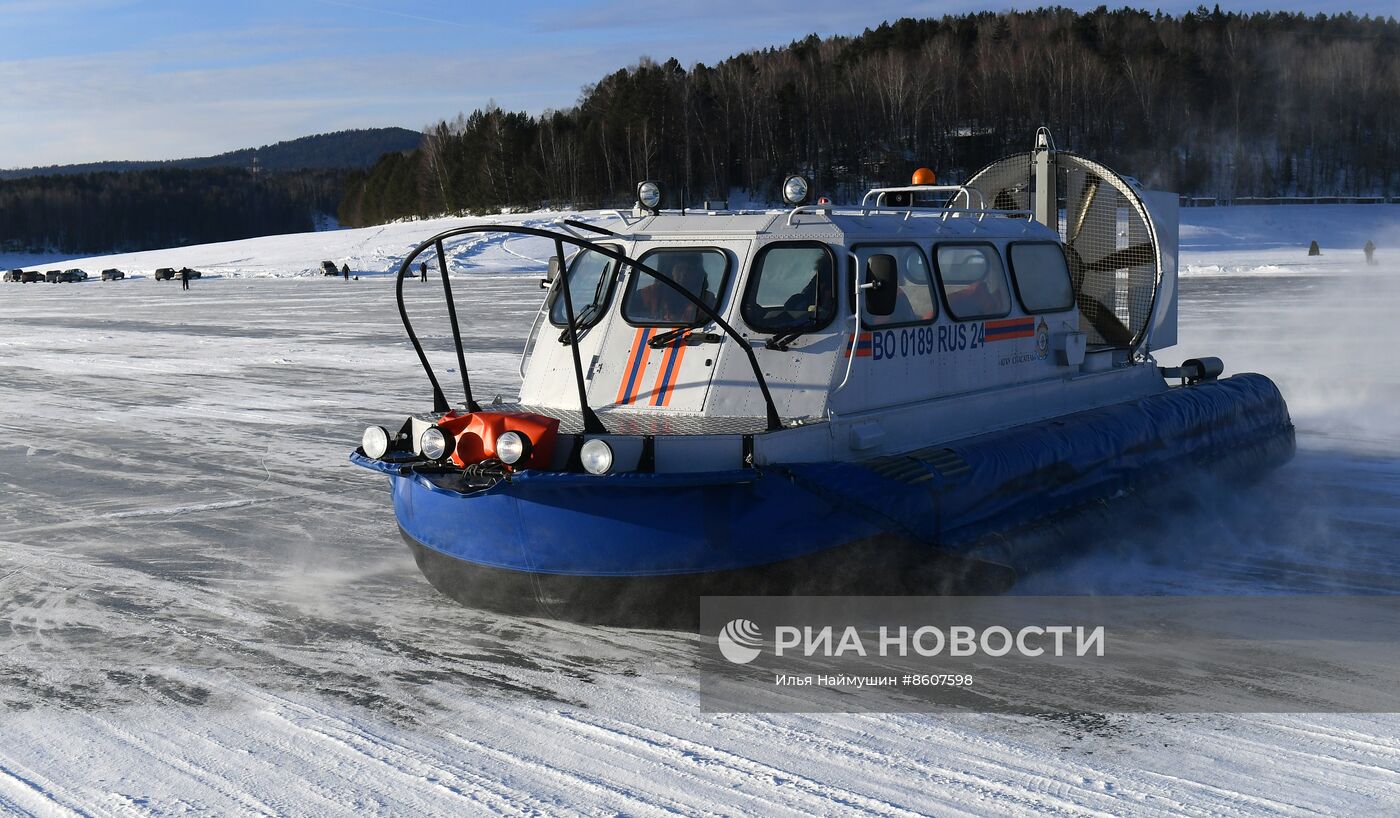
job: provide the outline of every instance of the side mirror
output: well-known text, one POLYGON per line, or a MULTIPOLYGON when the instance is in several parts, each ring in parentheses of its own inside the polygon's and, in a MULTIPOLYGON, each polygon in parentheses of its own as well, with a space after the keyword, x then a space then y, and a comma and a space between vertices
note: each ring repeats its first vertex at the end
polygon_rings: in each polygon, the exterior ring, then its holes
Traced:
POLYGON ((866 295, 865 302, 867 312, 874 316, 887 316, 892 314, 896 308, 898 289, 898 280, 896 260, 891 254, 876 254, 869 257, 866 263, 865 284, 866 295))
POLYGON ((549 258, 547 271, 545 281, 552 284, 558 277, 560 272, 560 259, 556 254, 549 258))

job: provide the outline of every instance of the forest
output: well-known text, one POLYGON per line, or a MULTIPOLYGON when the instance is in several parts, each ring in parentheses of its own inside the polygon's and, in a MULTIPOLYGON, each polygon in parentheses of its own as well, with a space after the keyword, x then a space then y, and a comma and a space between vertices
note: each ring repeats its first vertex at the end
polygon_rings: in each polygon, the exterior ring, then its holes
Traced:
POLYGON ((222 168, 214 169, 172 169, 37 176, 0 182, 0 250, 14 252, 119 252, 220 241, 264 235, 309 231, 314 229, 315 214, 333 212, 340 195, 344 172, 324 170, 253 174, 244 169, 222 168))
POLYGON ((7 169, 0 169, 0 180, 45 175, 62 175, 116 171, 123 172, 156 169, 197 168, 250 168, 255 162, 261 171, 285 171, 363 168, 370 166, 385 153, 410 150, 422 143, 422 133, 401 128, 353 129, 302 137, 256 148, 246 148, 211 156, 155 161, 112 161, 7 169))
POLYGON ((0 171, 0 251, 71 253, 129 251, 312 230, 318 215, 336 213, 347 169, 369 167, 384 154, 411 150, 422 142, 422 133, 399 128, 374 128, 320 134, 212 156, 162 161, 118 161, 0 171))
POLYGON ((575 107, 533 115, 492 106, 431 125, 419 149, 387 154, 367 171, 351 171, 338 213, 342 225, 363 225, 412 216, 536 207, 631 205, 635 182, 650 177, 666 184, 669 207, 740 195, 771 202, 784 175, 802 172, 820 192, 845 202, 873 183, 904 182, 911 168, 928 164, 946 181, 958 181, 999 156, 1029 149, 1036 127, 1049 126, 1059 148, 1083 153, 1156 187, 1199 197, 1389 195, 1400 193, 1400 24, 1393 18, 1277 13, 1228 13, 1203 7, 1180 16, 1104 7, 1083 14, 1062 8, 899 20, 851 37, 809 38, 705 66, 643 60, 584 88, 575 107))

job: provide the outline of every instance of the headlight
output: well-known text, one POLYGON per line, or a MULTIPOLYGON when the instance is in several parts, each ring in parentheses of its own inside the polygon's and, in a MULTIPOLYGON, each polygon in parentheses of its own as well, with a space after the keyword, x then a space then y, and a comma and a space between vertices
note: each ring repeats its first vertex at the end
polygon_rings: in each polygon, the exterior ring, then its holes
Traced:
POLYGON ((662 195, 660 185, 653 181, 648 180, 640 183, 637 188, 637 197, 640 204, 648 209, 655 210, 659 207, 662 195))
POLYGON ((425 430, 420 437, 420 452, 427 458, 435 461, 444 460, 452 454, 455 447, 455 438, 445 433, 441 428, 434 426, 425 430))
POLYGON ((495 443, 496 456, 504 463, 508 465, 513 465, 528 458, 532 448, 531 442, 527 436, 515 431, 508 431, 497 437, 495 443))
POLYGON ((592 474, 599 475, 607 473, 613 466, 613 453, 610 446, 601 439, 593 439, 584 443, 581 452, 581 460, 585 470, 592 474))
POLYGON ((381 459, 387 454, 390 444, 390 437, 388 431, 382 426, 369 426, 362 435, 362 449, 367 456, 374 459, 381 459))
POLYGON ((783 196, 786 203, 794 206, 803 204, 807 201, 809 194, 809 185, 806 179, 800 176, 790 176, 785 181, 783 187, 783 196))

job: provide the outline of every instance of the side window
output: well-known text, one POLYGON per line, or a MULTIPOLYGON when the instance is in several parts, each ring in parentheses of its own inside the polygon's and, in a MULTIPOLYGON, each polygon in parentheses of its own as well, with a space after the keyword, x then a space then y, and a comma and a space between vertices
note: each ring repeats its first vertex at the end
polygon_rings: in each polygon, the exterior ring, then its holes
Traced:
POLYGON ((1001 317, 1009 313, 1011 304, 1004 271, 1000 256, 992 245, 939 245, 936 249, 936 263, 946 301, 953 318, 960 320, 1001 317))
MULTIPOLYGON (((711 308, 717 308, 725 283, 729 264, 726 254, 716 249, 690 248, 652 250, 638 259, 700 299, 711 308)), ((623 317, 634 326, 668 326, 675 327, 698 326, 708 320, 707 316, 691 301, 672 287, 643 272, 632 270, 622 308, 623 317)))
POLYGON ((888 327, 926 323, 937 317, 937 304, 928 264, 921 249, 913 245, 867 246, 859 247, 857 254, 860 261, 862 281, 866 281, 870 260, 877 255, 893 257, 897 276, 897 290, 894 297, 892 311, 882 315, 883 310, 872 310, 872 303, 878 303, 877 299, 862 297, 862 320, 866 327, 888 327))
POLYGON ((762 333, 787 334, 811 332, 822 329, 833 320, 836 310, 835 266, 830 250, 824 245, 815 243, 768 245, 760 251, 754 262, 741 307, 742 318, 749 327, 762 333))
POLYGON ((1075 302, 1071 281, 1062 248, 1058 244, 1047 242, 1026 243, 1016 242, 1008 247, 1008 259, 1014 286, 1023 309, 1030 314, 1069 310, 1075 302))
MULTIPOLYGON (((573 309, 580 328, 586 328, 596 323, 603 315, 611 292, 617 261, 593 250, 584 250, 575 256, 569 266, 568 279, 573 309)), ((558 327, 564 327, 568 325, 566 306, 561 287, 556 285, 549 315, 551 323, 558 327)))

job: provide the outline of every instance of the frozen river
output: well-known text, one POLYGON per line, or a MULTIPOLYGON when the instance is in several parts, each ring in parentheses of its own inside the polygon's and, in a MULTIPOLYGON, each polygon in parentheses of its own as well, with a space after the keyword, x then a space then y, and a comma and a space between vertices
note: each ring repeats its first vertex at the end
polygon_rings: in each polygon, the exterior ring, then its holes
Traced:
MULTIPOLYGON (((429 394, 392 309, 391 280, 215 278, 195 282, 191 291, 141 278, 121 283, 0 288, 0 813, 51 815, 524 814, 846 814, 1271 815, 1400 810, 1400 717, 1367 715, 1118 715, 1056 719, 981 715, 716 715, 699 713, 687 671, 691 636, 506 618, 454 605, 428 587, 398 537, 384 482, 345 461, 362 428, 427 406, 429 394)), ((1060 569, 1026 579, 1021 593, 1400 593, 1400 328, 1400 267, 1367 268, 1349 256, 1294 269, 1276 252, 1267 264, 1183 281, 1182 346, 1163 359, 1220 354, 1230 371, 1263 371, 1279 381, 1300 429, 1298 459, 1248 492, 1206 495, 1137 540, 1106 543, 1060 569)), ((531 276, 477 276, 468 309, 469 361, 478 395, 513 394, 519 346, 540 294, 531 276)), ((426 305, 435 285, 411 285, 411 298, 426 305)))

